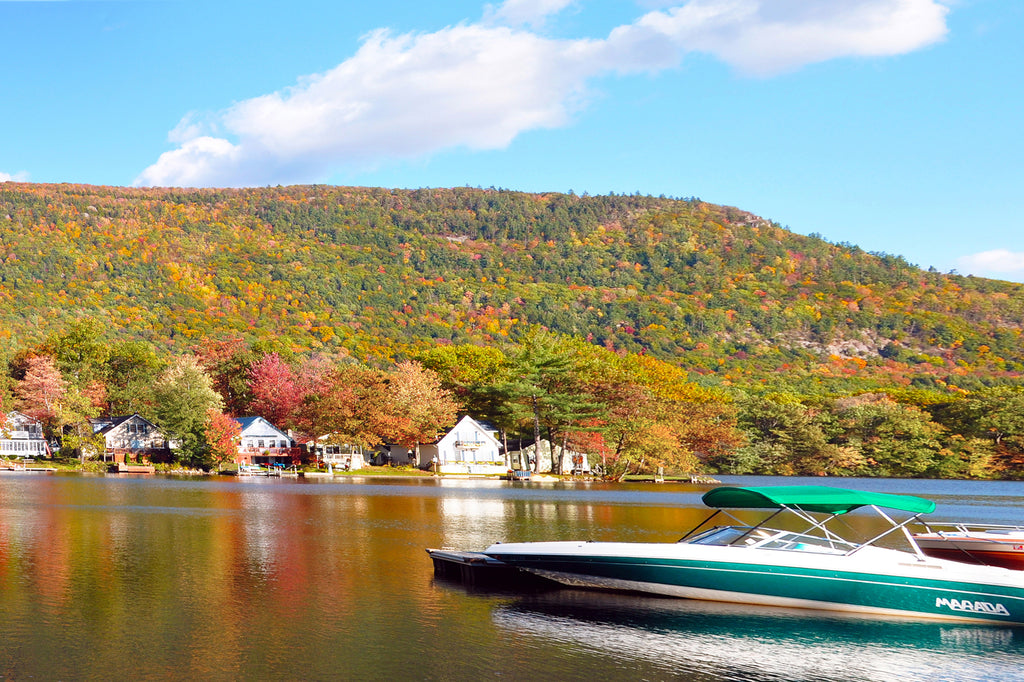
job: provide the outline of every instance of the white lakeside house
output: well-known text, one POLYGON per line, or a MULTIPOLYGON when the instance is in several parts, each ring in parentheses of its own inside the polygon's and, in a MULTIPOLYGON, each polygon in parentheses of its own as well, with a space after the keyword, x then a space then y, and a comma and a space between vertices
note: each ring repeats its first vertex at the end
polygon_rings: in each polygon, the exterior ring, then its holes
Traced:
POLYGON ((257 416, 235 418, 241 429, 236 462, 240 464, 268 464, 279 463, 290 464, 302 455, 295 446, 290 435, 280 430, 264 418, 257 416))
POLYGON ((433 444, 420 444, 418 466, 425 469, 432 469, 436 466, 437 473, 450 474, 471 474, 490 475, 507 473, 508 466, 502 451, 497 429, 489 425, 480 423, 469 416, 465 416, 446 434, 433 444))
POLYGON ((47 457, 52 455, 43 435, 41 422, 18 411, 11 411, 5 415, 5 419, 0 425, 0 457, 8 458, 15 457, 26 458, 47 457))

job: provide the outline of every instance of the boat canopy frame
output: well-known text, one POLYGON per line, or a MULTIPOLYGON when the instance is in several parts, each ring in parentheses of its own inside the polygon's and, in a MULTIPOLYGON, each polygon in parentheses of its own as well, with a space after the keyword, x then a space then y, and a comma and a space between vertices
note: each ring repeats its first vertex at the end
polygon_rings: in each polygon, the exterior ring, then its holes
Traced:
MULTIPOLYGON (((773 513, 761 522, 751 527, 731 544, 736 544, 756 531, 784 511, 789 511, 811 525, 802 534, 817 530, 823 533, 827 542, 839 541, 848 546, 855 545, 845 554, 850 555, 900 529, 919 560, 925 560, 925 556, 913 538, 907 526, 924 514, 935 510, 935 502, 915 496, 880 493, 822 486, 782 486, 744 487, 722 486, 707 492, 701 497, 704 503, 716 511, 681 538, 681 543, 721 513, 740 521, 723 509, 775 509, 773 513), (832 532, 827 525, 833 519, 862 507, 871 508, 891 525, 889 529, 863 542, 851 542, 832 532), (910 513, 910 517, 902 521, 896 521, 883 509, 893 509, 910 513), (815 513, 827 515, 822 519, 816 519, 815 513)), ((763 539, 758 545, 769 542, 763 539)))

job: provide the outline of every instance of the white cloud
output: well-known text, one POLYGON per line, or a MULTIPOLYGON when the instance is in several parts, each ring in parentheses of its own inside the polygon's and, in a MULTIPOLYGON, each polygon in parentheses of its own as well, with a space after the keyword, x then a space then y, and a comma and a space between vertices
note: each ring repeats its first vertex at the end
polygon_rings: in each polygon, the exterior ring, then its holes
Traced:
POLYGON ((178 149, 163 153, 155 164, 146 169, 136 180, 136 185, 165 186, 202 186, 217 183, 216 178, 232 179, 224 184, 237 185, 245 185, 246 169, 241 162, 243 154, 239 148, 226 140, 203 135, 184 142, 178 149))
POLYGON ((25 171, 21 171, 13 174, 9 174, 4 172, 0 172, 0 182, 26 182, 29 178, 29 173, 25 171))
POLYGON ((1013 252, 1006 249, 995 249, 962 257, 957 261, 961 269, 970 273, 979 275, 990 274, 1011 274, 1024 275, 1024 252, 1013 252))
POLYGON ((589 41, 557 41, 505 27, 462 25, 427 34, 393 36, 382 30, 369 35, 355 55, 327 73, 308 78, 293 88, 241 102, 218 115, 219 125, 238 139, 237 143, 214 137, 190 115, 172 131, 179 148, 164 154, 135 180, 137 185, 239 185, 313 180, 340 165, 368 166, 383 159, 420 157, 446 148, 497 149, 505 147, 523 131, 567 125, 584 95, 584 83, 593 71, 579 55, 589 41))
POLYGON ((834 58, 857 56, 888 56, 909 52, 940 40, 946 35, 945 17, 949 9, 934 0, 715 0, 693 0, 683 5, 646 14, 633 24, 614 30, 609 42, 632 43, 638 59, 642 59, 643 50, 652 41, 660 49, 666 40, 681 50, 708 53, 747 74, 768 76, 834 58))
POLYGON ((745 73, 765 76, 836 57, 889 55, 912 51, 944 37, 946 7, 934 0, 690 0, 669 9, 648 12, 629 25, 618 27, 603 39, 556 40, 519 27, 536 24, 568 6, 573 0, 510 0, 486 9, 484 22, 455 25, 432 33, 393 35, 383 29, 370 33, 356 53, 331 71, 302 79, 289 89, 244 101, 213 115, 187 114, 168 137, 178 148, 164 154, 135 180, 136 185, 236 185, 318 181, 340 168, 366 168, 393 159, 422 157, 446 148, 501 149, 525 131, 566 126, 585 101, 590 79, 609 72, 656 71, 676 66, 687 52, 709 53, 745 73))
POLYGON ((574 4, 574 0, 508 0, 497 6, 489 5, 485 6, 484 17, 485 23, 493 23, 516 27, 525 26, 536 28, 541 28, 549 17, 560 12, 567 7, 574 4))

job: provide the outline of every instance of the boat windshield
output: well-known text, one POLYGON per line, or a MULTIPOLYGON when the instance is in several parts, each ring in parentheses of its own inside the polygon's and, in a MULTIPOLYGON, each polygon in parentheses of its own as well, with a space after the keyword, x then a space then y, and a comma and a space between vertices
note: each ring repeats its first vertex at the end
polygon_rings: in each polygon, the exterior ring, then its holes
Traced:
MULTIPOLYGON (((722 527, 715 527, 697 535, 690 539, 684 541, 692 544, 715 545, 721 545, 742 544, 740 541, 746 536, 750 535, 755 529, 754 527, 728 526, 722 527)), ((753 538, 747 538, 752 540, 751 545, 755 540, 753 538)))
POLYGON ((807 534, 776 530, 763 527, 743 526, 725 526, 711 529, 684 541, 691 544, 726 546, 755 547, 759 549, 768 549, 836 554, 845 554, 858 546, 835 537, 828 538, 807 534))

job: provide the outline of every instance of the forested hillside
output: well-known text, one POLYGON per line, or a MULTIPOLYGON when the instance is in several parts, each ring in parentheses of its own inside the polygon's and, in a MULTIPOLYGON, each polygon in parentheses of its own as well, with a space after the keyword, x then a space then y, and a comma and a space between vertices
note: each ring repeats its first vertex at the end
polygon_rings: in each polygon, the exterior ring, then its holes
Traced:
POLYGON ((428 442, 462 411, 490 420, 518 442, 542 439, 592 453, 617 474, 663 466, 682 471, 748 473, 1021 478, 1024 474, 1024 286, 920 270, 901 258, 794 234, 749 213, 700 201, 631 196, 542 195, 480 189, 416 190, 310 187, 188 191, 0 183, 0 348, 8 370, 0 379, 0 405, 36 416, 65 453, 81 453, 93 437, 81 427, 89 416, 143 412, 184 445, 177 456, 204 468, 231 456, 231 415, 262 414, 299 434, 366 444, 428 442))
POLYGON ((38 341, 83 315, 101 320, 111 339, 141 339, 170 350, 186 348, 205 338, 281 338, 294 349, 344 350, 363 360, 402 358, 435 343, 486 343, 518 335, 535 324, 612 349, 650 353, 714 382, 798 385, 809 390, 913 384, 921 388, 972 387, 1015 380, 1024 369, 1024 288, 1018 284, 921 271, 901 258, 797 235, 741 210, 701 202, 637 196, 578 196, 464 188, 400 190, 308 186, 235 190, 171 190, 0 183, 0 333, 7 348, 38 341))

